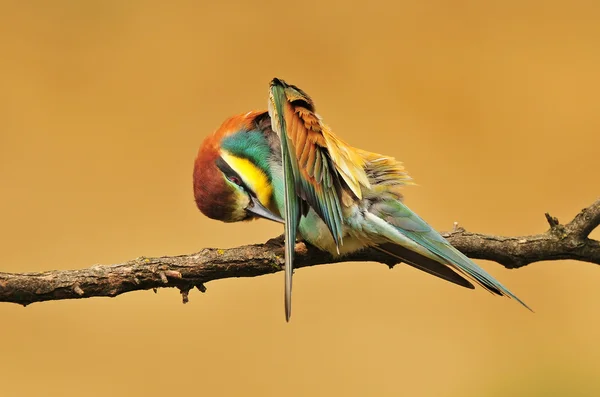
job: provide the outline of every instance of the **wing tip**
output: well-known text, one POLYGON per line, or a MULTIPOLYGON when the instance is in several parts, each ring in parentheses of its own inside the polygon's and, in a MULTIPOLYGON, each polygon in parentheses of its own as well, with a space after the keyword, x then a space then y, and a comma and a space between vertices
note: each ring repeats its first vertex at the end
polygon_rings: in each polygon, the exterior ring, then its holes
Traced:
POLYGON ((488 276, 482 280, 469 272, 465 269, 458 267, 453 267, 462 273, 478 284, 486 290, 494 295, 505 297, 514 300, 527 309, 533 313, 536 312, 523 301, 514 294, 491 276, 484 272, 484 276, 488 276))
POLYGON ((292 285, 293 269, 290 267, 286 267, 285 276, 285 298, 284 296, 285 314, 286 322, 290 322, 292 307, 292 285))
POLYGON ((535 313, 535 311, 523 301, 509 291, 507 290, 505 290, 503 295, 518 302, 519 303, 524 307, 530 311, 530 312, 535 313))
MULTIPOLYGON (((285 281, 284 301, 285 307, 285 312, 286 322, 289 322, 291 317, 292 297, 292 289, 293 269, 292 260, 294 259, 288 257, 286 264, 284 273, 285 281)), ((292 246, 292 253, 293 251, 293 244, 292 246)))
POLYGON ((481 286, 489 292, 495 295, 510 298, 508 299, 514 300, 527 309, 533 313, 536 312, 523 301, 514 294, 491 276, 486 274, 489 278, 483 280, 479 279, 473 275, 466 273, 471 278, 475 281, 481 286))
POLYGON ((286 87, 287 85, 284 80, 276 77, 273 77, 270 83, 270 87, 278 86, 282 87, 286 87))

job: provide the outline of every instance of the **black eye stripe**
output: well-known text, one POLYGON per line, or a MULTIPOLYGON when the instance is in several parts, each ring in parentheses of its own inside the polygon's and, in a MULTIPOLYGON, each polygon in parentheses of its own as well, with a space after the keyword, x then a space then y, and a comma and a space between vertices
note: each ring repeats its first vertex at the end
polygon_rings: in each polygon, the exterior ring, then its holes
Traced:
POLYGON ((235 178, 239 181, 239 185, 247 192, 256 198, 256 195, 244 182, 240 175, 236 171, 232 169, 226 161, 220 156, 216 161, 217 166, 225 175, 229 179, 235 178))

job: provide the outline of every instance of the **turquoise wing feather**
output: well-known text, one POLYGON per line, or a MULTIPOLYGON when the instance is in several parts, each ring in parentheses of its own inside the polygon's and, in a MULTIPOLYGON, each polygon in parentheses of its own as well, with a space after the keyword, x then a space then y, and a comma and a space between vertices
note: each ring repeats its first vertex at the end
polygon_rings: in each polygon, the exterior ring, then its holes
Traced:
POLYGON ((370 219, 378 227, 380 232, 393 242, 451 267, 468 277, 492 293, 509 297, 515 300, 531 311, 527 305, 479 266, 455 248, 445 239, 422 219, 399 200, 389 200, 372 207, 370 219))
POLYGON ((324 222, 332 235, 339 252, 339 247, 342 243, 343 229, 342 197, 361 197, 361 186, 370 186, 363 168, 364 160, 357 151, 335 137, 314 111, 314 105, 310 97, 301 90, 278 79, 273 79, 270 86, 269 113, 273 129, 278 135, 281 141, 285 197, 285 241, 286 247, 285 280, 286 320, 291 314, 291 289, 295 238, 302 210, 311 207, 324 222))
MULTIPOLYGON (((291 313, 292 280, 293 274, 293 263, 296 237, 298 226, 300 222, 301 212, 301 203, 299 198, 296 194, 295 183, 293 176, 293 166, 288 156, 283 157, 284 165, 284 190, 285 228, 285 298, 284 296, 286 321, 290 321, 291 313)), ((287 143, 282 143, 283 151, 287 151, 287 143)))
MULTIPOLYGON (((272 121, 272 126, 279 136, 282 143, 282 159, 290 162, 295 190, 295 194, 310 205, 327 225, 337 245, 342 244, 343 215, 340 200, 340 193, 341 185, 340 176, 333 162, 322 132, 322 125, 313 113, 314 108, 309 97, 296 87, 288 85, 279 79, 275 79, 271 82, 270 103, 269 111, 272 121)), ((291 188, 286 190, 291 193, 291 188)))
POLYGON ((293 275, 293 263, 296 237, 301 213, 301 203, 296 191, 296 181, 294 177, 294 168, 298 167, 297 162, 290 154, 289 141, 287 138, 287 130, 286 121, 284 117, 283 109, 285 98, 282 98, 282 93, 277 86, 272 91, 274 111, 270 111, 273 127, 280 136, 282 151, 282 155, 284 186, 285 238, 285 291, 284 296, 286 321, 290 321, 291 313, 292 279, 293 275))

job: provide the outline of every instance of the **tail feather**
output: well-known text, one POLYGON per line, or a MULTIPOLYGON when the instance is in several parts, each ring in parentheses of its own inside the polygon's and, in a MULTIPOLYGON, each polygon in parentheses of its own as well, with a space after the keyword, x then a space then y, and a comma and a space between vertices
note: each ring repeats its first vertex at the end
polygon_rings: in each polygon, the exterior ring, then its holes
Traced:
POLYGON ((401 246, 393 243, 386 243, 374 247, 374 248, 391 256, 418 269, 445 280, 466 288, 474 289, 474 285, 449 267, 401 246))
MULTIPOLYGON (((401 257, 405 256, 406 262, 425 271, 460 285, 457 281, 462 278, 455 271, 475 282, 491 293, 512 298, 529 310, 534 311, 499 282, 454 247, 438 233, 400 201, 389 201, 379 206, 377 215, 373 213, 367 212, 367 218, 376 229, 378 235, 385 237, 389 240, 392 246, 400 246, 404 251, 399 252, 397 247, 391 253, 401 257), (446 266, 455 275, 452 276, 440 266, 446 266), (408 256, 406 251, 413 252, 416 257, 412 258, 408 256), (432 263, 439 262, 439 266, 432 263)), ((389 251, 390 245, 385 247, 389 251)))
POLYGON ((492 293, 508 297, 515 300, 532 312, 534 311, 525 303, 484 270, 446 241, 445 249, 439 254, 443 258, 457 270, 470 277, 485 289, 492 293))

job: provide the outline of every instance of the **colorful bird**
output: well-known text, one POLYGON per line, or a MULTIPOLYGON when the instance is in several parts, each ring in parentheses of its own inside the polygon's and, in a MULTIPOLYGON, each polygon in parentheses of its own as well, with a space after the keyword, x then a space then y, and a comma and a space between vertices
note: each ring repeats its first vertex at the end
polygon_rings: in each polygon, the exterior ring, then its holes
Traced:
POLYGON ((426 272, 466 288, 475 288, 468 278, 494 294, 510 297, 530 308, 490 275, 454 247, 403 203, 402 187, 413 183, 402 164, 394 158, 354 148, 335 136, 317 113, 312 99, 302 90, 279 79, 272 79, 267 111, 253 111, 227 119, 216 132, 205 139, 200 148, 194 166, 194 191, 196 204, 202 213, 211 218, 226 222, 246 221, 260 217, 285 224, 285 319, 290 319, 294 247, 297 234, 308 243, 335 256, 346 254, 371 247, 426 272))

